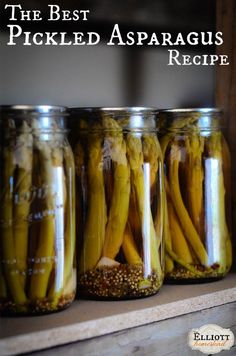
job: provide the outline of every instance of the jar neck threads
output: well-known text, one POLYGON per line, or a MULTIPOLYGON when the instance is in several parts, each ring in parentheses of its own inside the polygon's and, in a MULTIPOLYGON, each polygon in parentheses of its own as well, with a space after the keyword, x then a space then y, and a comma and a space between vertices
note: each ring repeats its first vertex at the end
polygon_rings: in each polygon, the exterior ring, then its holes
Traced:
POLYGON ((222 111, 218 109, 208 108, 210 109, 175 109, 161 110, 159 114, 161 130, 175 133, 177 132, 181 133, 196 132, 206 132, 217 131, 223 129, 222 111))

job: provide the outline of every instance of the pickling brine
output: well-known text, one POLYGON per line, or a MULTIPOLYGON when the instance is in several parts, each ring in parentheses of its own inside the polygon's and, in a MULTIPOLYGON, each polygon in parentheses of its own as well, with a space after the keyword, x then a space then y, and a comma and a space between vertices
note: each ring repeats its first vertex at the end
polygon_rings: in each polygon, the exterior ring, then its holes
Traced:
POLYGON ((163 176, 163 163, 161 151, 156 133, 156 111, 142 108, 123 108, 91 109, 72 109, 71 128, 71 143, 74 151, 76 171, 77 201, 78 275, 78 294, 87 297, 109 299, 119 299, 141 297, 151 295, 157 292, 162 285, 163 277, 163 209, 164 205, 163 176))
POLYGON ((231 232, 230 179, 230 153, 221 129, 222 125, 222 113, 216 109, 177 109, 175 110, 163 110, 160 114, 163 127, 161 141, 161 145, 164 157, 166 177, 165 184, 167 195, 167 205, 169 225, 169 233, 166 238, 166 280, 180 280, 197 281, 221 278, 229 271, 232 261, 231 232))
POLYGON ((61 107, 41 106, 37 107, 31 106, 2 106, 0 110, 1 141, 0 150, 0 184, 1 188, 0 203, 0 310, 4 313, 31 313, 41 314, 59 310, 69 305, 74 299, 76 287, 75 244, 74 177, 74 164, 73 155, 66 138, 65 123, 66 109, 61 107))

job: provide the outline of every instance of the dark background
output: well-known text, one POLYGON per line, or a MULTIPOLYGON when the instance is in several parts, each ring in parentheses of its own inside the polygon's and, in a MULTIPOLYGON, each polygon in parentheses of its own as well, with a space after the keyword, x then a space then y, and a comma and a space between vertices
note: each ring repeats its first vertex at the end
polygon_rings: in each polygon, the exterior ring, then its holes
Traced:
MULTIPOLYGON (((25 31, 39 32, 52 31, 65 31, 69 32, 78 31, 97 31, 103 40, 98 46, 23 46, 19 43, 15 46, 6 46, 8 36, 9 10, 4 10, 5 4, 9 2, 1 2, 0 9, 0 104, 58 104, 70 106, 109 106, 136 105, 166 107, 201 106, 214 106, 215 76, 215 68, 208 66, 167 66, 168 60, 168 52, 166 47, 139 47, 107 46, 105 42, 109 39, 114 24, 118 22, 123 34, 129 31, 164 32, 170 32, 174 35, 179 32, 185 34, 191 31, 215 31, 215 0, 184 0, 180 1, 168 0, 157 0, 139 1, 129 0, 116 2, 111 0, 65 1, 30 1, 10 2, 12 4, 21 4, 24 9, 40 9, 46 19, 48 11, 47 3, 59 4, 62 9, 90 9, 89 21, 85 22, 21 22, 20 24, 25 31)), ((185 54, 193 54, 214 53, 215 47, 193 47, 187 46, 178 49, 185 54)))

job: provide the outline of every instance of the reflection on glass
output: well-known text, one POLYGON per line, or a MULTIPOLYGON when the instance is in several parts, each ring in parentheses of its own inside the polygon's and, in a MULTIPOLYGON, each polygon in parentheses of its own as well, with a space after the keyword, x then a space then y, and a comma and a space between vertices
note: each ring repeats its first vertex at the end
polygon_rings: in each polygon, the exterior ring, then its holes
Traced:
POLYGON ((143 242, 144 268, 144 275, 146 279, 151 273, 151 232, 150 223, 151 219, 150 202, 150 164, 148 163, 144 163, 143 167, 144 175, 144 211, 142 227, 143 242))

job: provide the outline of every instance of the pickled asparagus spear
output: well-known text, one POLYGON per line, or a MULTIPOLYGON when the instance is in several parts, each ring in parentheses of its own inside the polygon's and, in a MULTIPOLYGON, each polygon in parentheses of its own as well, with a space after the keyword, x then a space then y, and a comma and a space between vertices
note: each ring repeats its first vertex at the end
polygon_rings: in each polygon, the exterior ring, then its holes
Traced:
POLYGON ((163 222, 164 216, 163 211, 165 197, 164 186, 164 173, 162 168, 163 166, 163 158, 161 148, 158 141, 156 134, 143 134, 143 145, 144 161, 150 164, 150 168, 151 174, 150 173, 151 181, 151 190, 154 194, 155 189, 159 196, 155 197, 157 205, 157 212, 155 216, 154 223, 155 230, 160 242, 162 237, 163 231, 163 222), (157 183, 157 177, 159 178, 158 181, 157 183), (159 172, 159 177, 158 176, 158 170, 159 172))
POLYGON ((103 123, 106 128, 116 130, 113 135, 111 130, 108 135, 106 135, 105 139, 110 149, 110 154, 114 167, 114 183, 112 199, 106 230, 105 240, 103 250, 102 256, 107 257, 114 260, 120 249, 123 241, 124 232, 128 217, 129 202, 130 196, 130 170, 126 156, 126 145, 123 137, 122 130, 119 126, 116 121, 111 118, 106 117, 103 119, 103 123))
POLYGON ((197 123, 201 115, 200 113, 192 113, 191 116, 185 117, 180 117, 172 122, 170 126, 170 130, 175 130, 186 129, 190 128, 197 123))
POLYGON ((202 272, 196 269, 193 265, 189 264, 182 259, 175 253, 173 251, 170 246, 168 242, 166 244, 166 251, 173 261, 174 261, 180 265, 184 267, 189 271, 199 277, 204 277, 206 276, 205 272, 202 272))
POLYGON ((156 136, 154 133, 153 135, 149 133, 150 134, 144 134, 143 137, 143 153, 144 161, 149 163, 150 165, 150 180, 151 190, 155 189, 155 186, 157 178, 157 174, 159 166, 159 160, 162 156, 162 155, 160 151, 160 147, 156 136))
POLYGON ((167 148, 170 143, 172 136, 172 134, 165 134, 160 140, 160 144, 162 152, 164 159, 165 159, 166 152, 167 148))
POLYGON ((199 119, 200 115, 200 114, 195 113, 197 114, 191 116, 191 117, 178 118, 178 119, 173 121, 167 131, 168 132, 164 134, 160 140, 160 145, 162 150, 163 156, 165 159, 166 150, 172 139, 179 130, 189 127, 193 124, 199 119))
POLYGON ((75 225, 75 181, 73 173, 74 169, 74 165, 73 154, 70 147, 67 145, 64 149, 64 156, 66 171, 66 177, 68 196, 70 199, 67 203, 67 210, 66 215, 67 219, 66 222, 65 245, 65 257, 66 261, 65 268, 65 281, 68 279, 75 259, 76 236, 75 225), (69 190, 70 187, 70 192, 69 190))
MULTIPOLYGON (((54 252, 55 228, 54 213, 55 215, 55 194, 53 180, 53 175, 52 150, 47 141, 44 141, 40 136, 35 138, 35 145, 39 151, 39 155, 42 183, 46 191, 46 195, 44 205, 44 211, 46 215, 42 220, 40 224, 39 242, 35 256, 35 260, 33 268, 33 273, 30 282, 30 286, 29 295, 32 300, 42 299, 47 295, 48 283, 52 268, 54 252), (45 262, 41 259, 46 257, 50 258, 45 262)), ((33 123, 37 132, 37 123, 36 119, 33 123)))
MULTIPOLYGON (((160 240, 162 240, 163 234, 165 227, 163 223, 164 221, 165 194, 164 187, 163 157, 160 145, 157 138, 156 134, 143 134, 143 147, 144 159, 150 166, 151 187, 150 185, 151 195, 154 195, 156 190, 157 195, 155 198, 155 202, 157 205, 157 209, 154 218, 154 227, 156 234, 158 242, 158 251, 161 246, 160 240)), ((162 256, 162 254, 159 255, 162 256)))
POLYGON ((87 198, 87 193, 88 189, 87 184, 88 184, 87 179, 87 173, 85 169, 86 159, 85 155, 85 151, 81 143, 82 142, 77 142, 74 149, 75 170, 76 174, 76 226, 77 248, 77 255, 79 260, 80 256, 83 249, 83 237, 84 225, 86 220, 87 208, 86 204, 88 199, 87 198))
MULTIPOLYGON (((40 164, 39 153, 35 148, 33 151, 33 156, 32 179, 32 192, 33 198, 31 203, 30 212, 32 217, 37 216, 38 213, 43 211, 42 203, 42 199, 39 199, 37 195, 38 190, 42 187, 42 184, 40 174, 41 169, 40 168, 40 164)), ((40 227, 40 220, 36 220, 35 222, 33 218, 32 221, 29 225, 29 233, 30 239, 29 237, 28 254, 29 261, 28 268, 31 270, 33 267, 33 263, 36 252, 37 246, 38 246, 40 227)))
MULTIPOLYGON (((76 268, 73 268, 70 273, 68 278, 61 293, 62 296, 74 295, 76 290, 77 278, 77 272, 76 268)), ((56 305, 55 301, 54 304, 56 305)))
POLYGON ((168 200, 168 211, 169 221, 170 231, 172 239, 172 249, 176 254, 177 255, 188 264, 192 264, 194 262, 193 261, 188 245, 186 241, 180 225, 174 210, 172 203, 168 200))
POLYGON ((188 211, 194 225, 203 242, 205 233, 204 229, 204 225, 203 186, 203 182, 204 176, 202 164, 202 156, 204 149, 204 138, 197 133, 193 133, 189 138, 186 138, 185 142, 187 154, 186 170, 187 184, 187 191, 188 211))
POLYGON ((122 249, 124 253, 127 263, 137 265, 142 265, 142 260, 140 256, 133 237, 131 229, 129 225, 129 223, 127 223, 124 234, 122 245, 122 249))
POLYGON ((27 266, 27 259, 29 227, 27 219, 30 211, 30 206, 29 195, 32 184, 32 168, 33 160, 32 145, 33 143, 29 125, 24 121, 22 125, 21 132, 17 139, 16 148, 14 154, 15 161, 18 171, 16 183, 14 190, 15 197, 14 208, 14 224, 13 228, 15 249, 16 259, 22 285, 25 287, 27 266))
POLYGON ((179 181, 179 165, 181 158, 181 148, 177 144, 173 142, 171 148, 170 154, 169 171, 169 179, 170 195, 184 233, 189 243, 192 247, 202 265, 207 266, 208 262, 208 256, 203 244, 195 228, 183 202, 180 190, 179 181))
POLYGON ((131 184, 130 200, 129 211, 129 215, 128 220, 132 233, 134 239, 137 246, 139 252, 141 253, 142 249, 142 226, 139 214, 138 214, 136 198, 134 188, 131 184))
MULTIPOLYGON (((169 217, 168 219, 169 212, 167 208, 167 200, 166 198, 165 200, 165 217, 164 221, 165 223, 164 227, 165 245, 166 252, 165 259, 165 274, 171 274, 171 273, 174 269, 174 262, 186 268, 186 269, 194 274, 199 277, 204 277, 204 273, 203 273, 190 264, 188 264, 185 260, 181 258, 173 251, 172 244, 172 240, 174 240, 176 235, 172 236, 171 235, 170 230, 169 217)), ((170 199, 170 192, 169 185, 167 179, 165 179, 165 186, 167 194, 169 198, 168 199, 170 199)))
POLYGON ((174 262, 172 258, 170 256, 166 250, 165 259, 165 275, 169 274, 170 273, 174 270, 174 262))
POLYGON ((107 219, 106 206, 104 182, 103 171, 102 139, 98 133, 93 133, 91 136, 88 149, 89 150, 88 167, 88 189, 89 193, 88 202, 88 211, 86 224, 84 234, 84 244, 79 266, 79 272, 83 273, 94 268, 101 257, 105 238, 105 230, 107 219))
POLYGON ((105 131, 106 135, 104 140, 103 149, 104 163, 103 167, 104 175, 105 195, 106 197, 107 211, 110 211, 112 204, 112 200, 114 188, 114 177, 115 163, 113 163, 111 155, 111 151, 113 144, 109 141, 113 140, 114 133, 112 131, 110 132, 105 131), (110 136, 111 140, 109 138, 110 136))
MULTIPOLYGON (((164 198, 164 204, 163 208, 164 212, 163 220, 164 224, 163 229, 163 234, 165 241, 164 239, 165 242, 170 248, 172 251, 172 241, 170 231, 169 221, 168 214, 167 201, 167 197, 165 193, 164 198)), ((165 256, 165 274, 170 273, 173 271, 174 267, 174 262, 168 253, 166 253, 165 256)), ((165 177, 165 185, 167 188, 167 181, 165 177)))
POLYGON ((154 225, 156 233, 160 238, 161 239, 163 235, 165 214, 164 210, 165 202, 164 180, 163 168, 163 164, 159 159, 159 183, 157 187, 158 189, 157 194, 155 197, 156 211, 154 211, 154 225))
POLYGON ((16 262, 14 241, 13 228, 12 224, 13 220, 13 178, 15 166, 14 165, 14 153, 12 147, 9 146, 4 148, 3 153, 4 166, 3 179, 3 188, 4 192, 3 197, 3 205, 1 209, 1 219, 2 221, 0 239, 1 239, 2 255, 4 263, 4 271, 7 285, 11 294, 13 301, 18 305, 23 305, 27 303, 27 298, 20 280, 19 272, 17 268, 16 262))
MULTIPOLYGON (((172 251, 172 242, 170 232, 168 215, 167 202, 165 197, 165 201, 164 220, 164 236, 165 240, 168 244, 171 251, 172 251)), ((173 134, 167 133, 160 139, 160 144, 164 160, 165 162, 165 157, 167 148, 171 140, 173 134)), ((167 252, 165 247, 166 254, 165 255, 165 274, 171 273, 173 271, 174 267, 174 262, 173 260, 167 252)), ((165 178, 165 183, 167 182, 165 178)))
MULTIPOLYGON (((178 263, 177 264, 181 265, 191 272, 198 276, 203 276, 203 274, 190 264, 189 264, 183 259, 178 256, 173 250, 172 246, 172 242, 175 238, 175 236, 171 235, 170 229, 169 218, 168 219, 169 213, 167 204, 167 198, 166 196, 165 205, 165 215, 166 217, 164 221, 165 221, 165 225, 164 229, 165 235, 165 248, 166 252, 165 259, 165 274, 171 274, 171 273, 174 269, 174 262, 178 263)), ((166 178, 165 180, 165 186, 168 197, 171 197, 170 196, 170 192, 168 182, 166 178)), ((170 202, 171 204, 170 198, 168 198, 168 202, 170 202)))
POLYGON ((150 244, 151 262, 152 268, 156 270, 159 276, 163 275, 160 261, 159 251, 158 251, 160 243, 155 231, 150 204, 147 208, 147 210, 144 210, 145 194, 145 185, 151 182, 145 182, 144 178, 143 165, 143 161, 142 143, 140 138, 138 134, 137 135, 131 134, 127 134, 127 152, 130 165, 131 169, 131 177, 132 183, 134 187, 138 209, 139 214, 142 226, 148 223, 146 220, 146 216, 150 216, 150 234, 143 237, 144 243, 150 244), (149 239, 149 241, 145 241, 145 239, 149 239))

